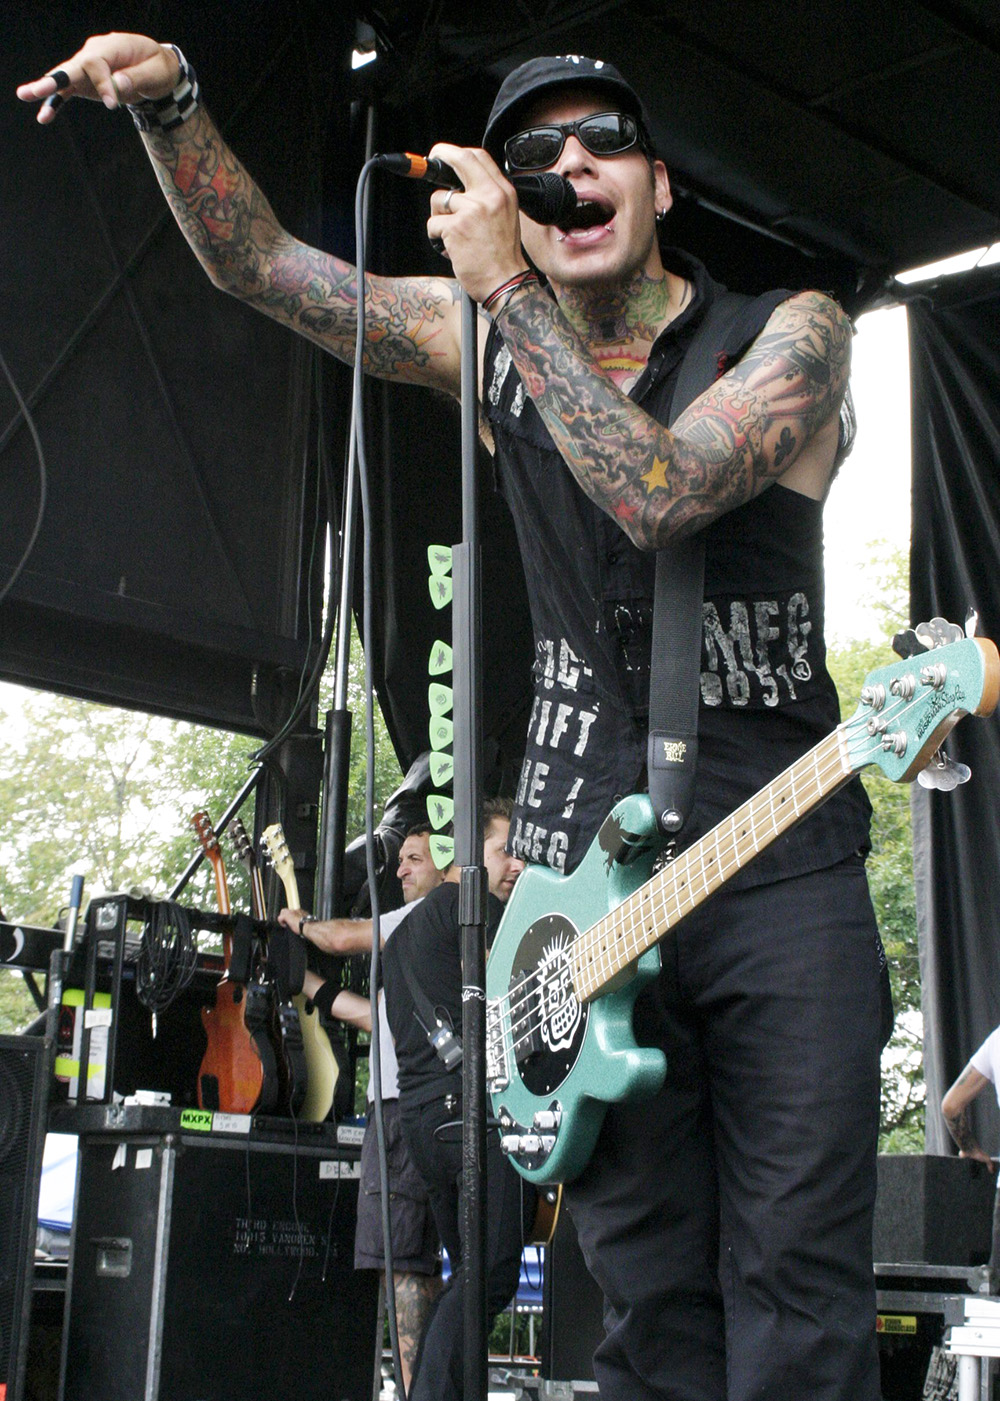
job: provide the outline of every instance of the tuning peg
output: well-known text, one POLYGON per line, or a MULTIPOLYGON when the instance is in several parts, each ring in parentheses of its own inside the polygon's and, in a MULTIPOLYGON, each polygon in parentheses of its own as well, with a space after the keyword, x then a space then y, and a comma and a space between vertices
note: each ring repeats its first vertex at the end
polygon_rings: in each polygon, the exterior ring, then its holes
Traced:
POLYGON ((976 636, 979 619, 978 611, 974 608, 967 609, 965 624, 965 637, 972 638, 976 636))
POLYGON ((929 650, 963 640, 965 633, 963 629, 956 624, 949 623, 945 618, 935 617, 928 623, 917 624, 914 630, 919 640, 929 650))
POLYGON ((926 652, 928 648, 918 637, 914 629, 909 628, 893 636, 891 645, 893 649, 902 659, 907 660, 916 655, 926 652))
POLYGON ((944 749, 940 748, 935 751, 928 766, 918 773, 917 780, 920 785, 928 789, 936 789, 947 792, 968 781, 971 776, 971 768, 960 762, 951 760, 944 749))

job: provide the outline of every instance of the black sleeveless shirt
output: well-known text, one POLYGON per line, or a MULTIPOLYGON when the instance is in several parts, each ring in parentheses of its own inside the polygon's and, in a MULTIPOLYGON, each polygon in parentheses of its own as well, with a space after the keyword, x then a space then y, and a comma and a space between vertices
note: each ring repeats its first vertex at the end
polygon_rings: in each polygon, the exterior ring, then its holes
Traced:
MULTIPOLYGON (((647 787, 645 774, 655 553, 640 551, 575 483, 524 388, 495 325, 487 339, 483 407, 494 437, 497 482, 515 518, 535 637, 534 699, 511 831, 511 848, 522 858, 569 872, 578 862, 616 799, 647 787)), ((832 730, 839 721, 838 701, 825 661, 822 553, 822 504, 778 484, 707 526, 696 800, 683 845, 708 830, 832 730)), ((735 876, 732 885, 759 884, 825 867, 866 846, 870 806, 857 778, 735 876)), ((668 249, 664 262, 694 285, 693 301, 662 332, 630 397, 664 423, 682 361, 708 308, 723 291, 689 255, 668 249)), ((752 329, 747 346, 763 326, 776 302, 761 298, 761 324, 752 329)))

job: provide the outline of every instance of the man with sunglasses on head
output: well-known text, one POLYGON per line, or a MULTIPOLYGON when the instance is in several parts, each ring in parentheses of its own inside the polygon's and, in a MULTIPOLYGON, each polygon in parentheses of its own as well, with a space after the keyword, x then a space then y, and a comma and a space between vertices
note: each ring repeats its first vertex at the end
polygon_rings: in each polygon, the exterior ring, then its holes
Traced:
MULTIPOLYGON (((381 377, 460 393, 460 285, 480 304, 483 424, 519 537, 536 637, 535 697, 511 834, 516 855, 568 872, 578 863, 617 796, 644 786, 655 550, 698 531, 706 541, 698 787, 686 837, 700 836, 817 742, 839 719, 823 643, 822 503, 837 464, 852 331, 842 310, 818 291, 728 299, 695 258, 661 245, 656 228, 671 209, 671 188, 638 96, 612 65, 567 55, 531 60, 502 83, 480 149, 434 146, 464 188, 432 193, 427 233, 442 243, 455 277, 368 277, 366 369, 381 377), (540 226, 521 214, 507 173, 551 169, 573 184, 578 205, 562 226, 540 226), (674 389, 695 379, 694 399, 674 405, 674 389)), ((663 947, 663 973, 635 1005, 636 1038, 666 1051, 667 1083, 652 1100, 611 1106, 591 1162, 567 1193, 588 1263, 605 1293, 607 1334, 594 1359, 603 1401, 878 1401, 871 1247, 879 1078, 887 980, 863 870, 869 808, 855 781, 780 839, 681 924, 663 947)), ((354 357, 356 269, 286 233, 201 106, 195 73, 176 48, 133 35, 103 35, 19 93, 47 124, 73 95, 129 105, 177 221, 213 281, 344 359, 354 357)))

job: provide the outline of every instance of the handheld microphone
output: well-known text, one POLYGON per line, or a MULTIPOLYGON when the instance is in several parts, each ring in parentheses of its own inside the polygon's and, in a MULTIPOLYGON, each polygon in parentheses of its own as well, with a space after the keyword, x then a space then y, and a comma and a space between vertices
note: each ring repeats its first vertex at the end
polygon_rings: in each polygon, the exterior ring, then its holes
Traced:
MULTIPOLYGON (((508 177, 516 192, 521 210, 531 219, 540 224, 561 224, 577 206, 577 196, 572 184, 563 176, 550 172, 517 174, 508 177)), ((460 179, 450 167, 436 158, 405 153, 376 155, 373 162, 379 167, 409 178, 425 180, 441 188, 464 189, 460 179)))

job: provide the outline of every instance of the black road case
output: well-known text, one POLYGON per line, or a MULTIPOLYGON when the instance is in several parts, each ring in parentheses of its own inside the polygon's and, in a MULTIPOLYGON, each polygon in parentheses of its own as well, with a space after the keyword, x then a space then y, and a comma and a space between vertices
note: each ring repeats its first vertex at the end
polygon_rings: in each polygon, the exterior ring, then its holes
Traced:
POLYGON ((357 1152, 314 1142, 260 1142, 247 1135, 166 1132, 81 1135, 59 1401, 242 1401, 255 1396, 281 1401, 366 1401, 371 1394, 376 1340, 377 1276, 352 1268, 357 1192, 357 1152))

